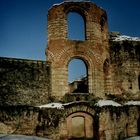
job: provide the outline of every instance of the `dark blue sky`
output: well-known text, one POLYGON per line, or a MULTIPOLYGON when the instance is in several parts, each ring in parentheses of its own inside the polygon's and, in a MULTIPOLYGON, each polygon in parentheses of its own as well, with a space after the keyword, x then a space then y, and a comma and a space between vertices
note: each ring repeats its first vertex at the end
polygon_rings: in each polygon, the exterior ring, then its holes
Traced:
MULTIPOLYGON (((21 58, 34 59, 38 59, 45 60, 45 49, 47 45, 47 14, 48 8, 50 8, 53 4, 62 2, 62 0, 0 0, 0 56, 11 57, 21 58)), ((119 31, 123 34, 133 36, 140 36, 140 0, 96 0, 92 1, 92 0, 91 1, 96 3, 99 7, 100 6, 107 11, 108 15, 108 19, 109 31, 119 31)))

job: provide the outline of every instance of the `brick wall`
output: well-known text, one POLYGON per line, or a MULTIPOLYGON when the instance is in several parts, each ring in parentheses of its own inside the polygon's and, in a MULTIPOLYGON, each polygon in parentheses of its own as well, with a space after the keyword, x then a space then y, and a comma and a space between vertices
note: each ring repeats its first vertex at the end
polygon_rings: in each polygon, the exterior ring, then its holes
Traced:
POLYGON ((88 93, 92 94, 99 97, 104 97, 104 86, 104 82, 103 66, 104 62, 109 55, 107 50, 108 48, 108 36, 107 17, 106 12, 95 4, 88 2, 64 2, 53 6, 48 12, 48 47, 46 50, 47 59, 52 63, 52 96, 56 97, 61 99, 65 94, 69 92, 68 85, 68 65, 70 61, 74 58, 78 58, 83 60, 87 66, 88 80, 88 93), (68 29, 67 16, 70 11, 76 12, 82 16, 85 22, 85 41, 77 40, 69 40, 68 35, 68 29))

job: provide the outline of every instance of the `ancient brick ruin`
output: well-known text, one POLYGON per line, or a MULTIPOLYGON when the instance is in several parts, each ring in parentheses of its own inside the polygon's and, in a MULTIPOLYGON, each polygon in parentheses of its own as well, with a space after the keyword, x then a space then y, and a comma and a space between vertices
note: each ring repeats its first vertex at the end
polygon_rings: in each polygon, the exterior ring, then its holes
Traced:
POLYGON ((46 62, 42 61, 25 60, 10 58, 0 58, 0 133, 9 134, 16 134, 35 135, 49 138, 54 140, 83 139, 108 140, 122 140, 128 137, 140 135, 140 39, 122 36, 117 33, 108 33, 107 19, 107 15, 105 11, 92 2, 86 1, 73 2, 69 1, 66 1, 52 6, 48 12, 48 46, 46 50, 46 54, 47 58, 46 62), (75 94, 71 83, 71 90, 69 90, 68 77, 68 63, 74 58, 78 58, 84 61, 87 68, 87 73, 86 82, 83 80, 80 88, 86 89, 75 94), (69 12, 75 12, 79 14, 83 17, 85 24, 85 40, 70 40, 68 37, 68 31, 67 16, 69 12), (86 84, 85 88, 82 83, 86 84))

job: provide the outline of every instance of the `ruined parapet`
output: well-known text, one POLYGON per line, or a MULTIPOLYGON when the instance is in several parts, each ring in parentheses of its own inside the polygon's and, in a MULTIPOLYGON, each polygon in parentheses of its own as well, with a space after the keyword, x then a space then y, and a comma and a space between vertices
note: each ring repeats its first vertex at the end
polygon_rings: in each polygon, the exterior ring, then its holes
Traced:
POLYGON ((124 99, 129 100, 133 99, 136 100, 140 100, 140 58, 140 38, 138 37, 133 37, 117 34, 111 34, 110 39, 110 49, 109 47, 111 65, 113 70, 112 72, 112 76, 114 80, 113 87, 115 96, 116 94, 119 96, 124 99))

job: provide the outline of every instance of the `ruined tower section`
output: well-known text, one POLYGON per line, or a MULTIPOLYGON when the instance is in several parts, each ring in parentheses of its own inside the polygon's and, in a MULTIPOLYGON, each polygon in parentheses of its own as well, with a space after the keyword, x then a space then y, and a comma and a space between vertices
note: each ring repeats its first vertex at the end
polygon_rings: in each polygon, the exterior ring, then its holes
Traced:
MULTIPOLYGON (((108 36, 107 17, 106 12, 95 4, 91 2, 74 2, 66 1, 59 4, 55 4, 48 12, 48 47, 46 51, 47 60, 51 62, 52 71, 51 76, 52 87, 51 88, 52 92, 52 96, 60 98, 67 94, 73 94, 69 93, 68 86, 68 64, 73 58, 77 58, 83 60, 87 67, 88 90, 88 94, 94 95, 97 97, 104 97, 104 92, 111 92, 111 78, 109 70, 110 70, 108 48, 108 36), (68 38, 68 24, 67 17, 70 12, 75 12, 80 15, 81 15, 84 21, 85 27, 85 40, 72 40, 68 38)), ((77 20, 72 22, 78 22, 77 20)), ((76 33, 79 30, 75 30, 76 33)))

